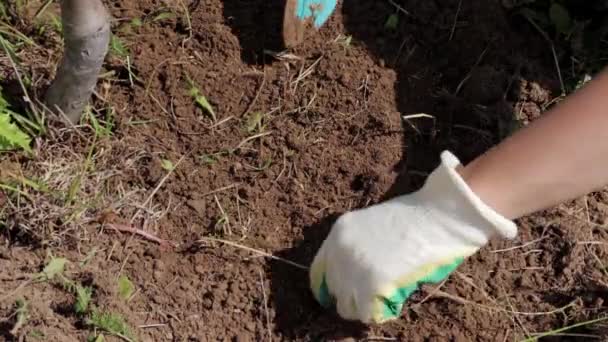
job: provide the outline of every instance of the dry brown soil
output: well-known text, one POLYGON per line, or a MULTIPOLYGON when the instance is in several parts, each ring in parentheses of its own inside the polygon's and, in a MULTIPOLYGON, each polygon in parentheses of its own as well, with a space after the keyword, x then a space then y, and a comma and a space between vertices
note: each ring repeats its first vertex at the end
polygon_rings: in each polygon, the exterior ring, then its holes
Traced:
MULTIPOLYGON (((114 30, 130 49, 134 81, 131 85, 128 69, 110 57, 105 67, 116 74, 102 81, 94 106, 112 105, 117 112, 113 138, 100 143, 106 164, 115 168, 106 183, 119 195, 138 187, 148 195, 161 184, 147 208, 132 224, 181 245, 173 251, 143 239, 113 232, 107 223, 128 223, 137 208, 127 205, 87 212, 92 221, 48 243, 9 228, 0 247, 0 297, 16 288, 29 275, 40 271, 48 260, 48 252, 70 259, 69 276, 94 288, 93 305, 125 316, 140 341, 308 341, 381 339, 407 341, 519 341, 525 337, 600 316, 606 309, 608 278, 604 263, 608 257, 606 223, 608 193, 600 192, 520 220, 519 237, 513 241, 495 241, 465 263, 441 288, 442 295, 417 294, 408 304, 400 320, 383 326, 362 327, 347 323, 317 305, 308 290, 307 273, 297 267, 222 243, 194 243, 205 236, 219 237, 308 266, 336 214, 416 189, 436 164, 440 150, 450 149, 467 162, 510 133, 516 127, 536 119, 559 91, 551 52, 544 40, 524 22, 509 16, 498 1, 397 1, 407 15, 387 1, 343 0, 329 24, 286 55, 278 57, 282 1, 255 0, 193 1, 190 6, 192 32, 181 17, 124 29, 130 18, 146 16, 164 4, 157 0, 115 0, 107 2, 116 21, 114 30), (216 121, 195 105, 187 90, 185 74, 191 77, 215 109, 216 121), (116 296, 116 278, 127 274, 138 290, 127 303, 116 296), (176 167, 166 180, 161 160, 170 159, 176 167), (391 14, 400 15, 396 29, 384 27, 391 14), (95 247, 97 252, 85 267, 77 266, 95 247), (436 117, 402 120, 402 116, 421 113, 436 117), (257 112, 262 117, 259 127, 247 126, 257 112)), ((74 298, 59 286, 41 283, 28 285, 17 294, 31 303, 28 323, 15 335, 8 332, 15 323, 13 300, 0 302, 0 340, 84 341, 91 332, 71 309, 74 298)), ((601 326, 571 330, 551 341, 598 340, 607 335, 601 326)), ((48 61, 58 60, 57 44, 38 39, 40 45, 49 47, 48 61)), ((47 81, 50 70, 49 65, 33 67, 47 81)), ((74 143, 74 153, 87 153, 86 145, 74 143)))

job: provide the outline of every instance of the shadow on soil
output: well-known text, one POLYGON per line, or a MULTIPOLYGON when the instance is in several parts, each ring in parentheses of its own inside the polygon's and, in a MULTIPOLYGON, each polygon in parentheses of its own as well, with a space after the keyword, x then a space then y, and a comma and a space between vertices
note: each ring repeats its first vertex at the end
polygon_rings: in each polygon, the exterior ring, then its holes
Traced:
MULTIPOLYGON (((459 0, 437 1, 402 0, 397 2, 411 14, 405 14, 387 1, 368 1, 344 0, 334 20, 343 20, 348 34, 352 35, 354 44, 363 44, 372 56, 398 72, 398 79, 395 85, 399 113, 433 113, 434 119, 423 118, 404 123, 403 158, 395 167, 400 175, 383 200, 419 189, 427 174, 438 165, 440 151, 449 149, 466 163, 511 133, 514 123, 513 102, 519 98, 518 88, 513 86, 518 76, 534 80, 553 89, 555 85, 541 76, 544 72, 530 67, 529 60, 551 60, 546 50, 533 35, 513 32, 515 26, 497 1, 464 2, 458 11, 459 0), (395 14, 399 15, 399 21, 392 30, 385 27, 388 18, 395 14), (460 12, 460 19, 455 21, 455 12, 460 12)), ((280 334, 290 339, 306 336, 310 339, 326 339, 363 336, 365 327, 340 320, 334 313, 323 310, 314 301, 308 286, 308 275, 280 262, 272 262, 270 268, 276 327, 280 334)), ((225 1, 225 14, 243 47, 243 60, 257 64, 263 61, 262 50, 280 48, 278 28, 283 7, 266 1, 259 0, 250 2, 225 1)), ((309 265, 336 218, 332 216, 304 229, 304 239, 293 248, 280 252, 281 257, 309 265)))

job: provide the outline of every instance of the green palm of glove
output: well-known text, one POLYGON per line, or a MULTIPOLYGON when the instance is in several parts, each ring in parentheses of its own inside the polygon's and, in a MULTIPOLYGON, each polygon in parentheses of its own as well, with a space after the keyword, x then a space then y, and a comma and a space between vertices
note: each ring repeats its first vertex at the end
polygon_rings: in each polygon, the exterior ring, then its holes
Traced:
POLYGON ((504 218, 482 203, 455 171, 460 162, 448 152, 443 152, 441 165, 429 176, 425 185, 420 191, 363 209, 344 214, 337 221, 315 257, 310 272, 310 286, 317 300, 324 306, 335 305, 339 315, 348 320, 356 320, 366 323, 381 323, 399 317, 406 300, 424 283, 438 283, 446 279, 466 258, 475 253, 494 235, 513 238, 518 230, 514 223, 504 218))
MULTIPOLYGON (((409 276, 407 281, 398 281, 394 293, 388 297, 378 294, 376 300, 376 308, 372 318, 373 322, 380 323, 397 318, 401 315, 402 310, 405 303, 414 292, 418 290, 419 286, 425 284, 435 284, 440 283, 446 279, 455 270, 463 263, 464 257, 455 259, 452 263, 439 266, 431 265, 425 267, 425 270, 419 273, 428 273, 418 278, 415 276, 409 276)), ((336 305, 336 298, 331 295, 327 283, 326 277, 324 272, 319 272, 320 270, 312 270, 321 274, 317 278, 322 280, 310 286, 319 290, 315 291, 315 296, 321 305, 326 308, 330 308, 336 305)))

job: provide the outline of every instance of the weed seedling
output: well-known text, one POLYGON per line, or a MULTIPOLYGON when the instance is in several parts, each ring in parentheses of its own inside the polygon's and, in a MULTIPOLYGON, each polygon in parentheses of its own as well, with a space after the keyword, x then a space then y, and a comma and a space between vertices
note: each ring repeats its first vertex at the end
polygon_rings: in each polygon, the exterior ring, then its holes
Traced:
POLYGON ((118 336, 128 341, 137 341, 132 336, 129 326, 128 326, 121 315, 113 313, 100 312, 96 310, 92 312, 91 317, 86 320, 86 324, 94 328, 116 336, 118 336))
POLYGON ((252 134, 253 133, 262 133, 264 130, 264 123, 263 125, 264 114, 260 112, 254 112, 250 114, 249 114, 246 119, 246 126, 245 128, 247 132, 248 133, 252 134))
POLYGON ((385 23, 384 27, 386 30, 390 30, 393 31, 397 29, 399 22, 399 17, 397 13, 393 13, 395 14, 390 15, 385 23))
POLYGON ((11 335, 16 336, 17 336, 18 332, 23 326, 26 322, 28 318, 28 310, 27 303, 26 301, 22 299, 18 299, 16 302, 16 312, 15 310, 16 317, 16 321, 13 327, 10 332, 11 335))
POLYGON ((118 294, 122 299, 126 301, 132 296, 135 291, 135 288, 133 284, 127 276, 123 275, 121 275, 118 280, 118 294))
POLYGON ((0 88, 0 150, 5 150, 19 148, 31 153, 30 143, 31 145, 31 138, 14 123, 12 120, 19 116, 16 112, 12 111, 9 107, 8 101, 3 97, 2 88, 0 88))
POLYGON ((198 106, 211 116, 213 122, 217 122, 217 117, 215 113, 213 108, 205 96, 201 94, 201 92, 198 87, 192 79, 188 75, 186 78, 188 85, 188 92, 198 106))
POLYGON ((110 54, 121 59, 125 59, 129 54, 129 50, 128 49, 121 39, 117 36, 112 34, 110 42, 110 54))
POLYGON ((170 160, 166 159, 161 159, 161 166, 164 170, 169 171, 171 171, 175 169, 175 166, 170 160))

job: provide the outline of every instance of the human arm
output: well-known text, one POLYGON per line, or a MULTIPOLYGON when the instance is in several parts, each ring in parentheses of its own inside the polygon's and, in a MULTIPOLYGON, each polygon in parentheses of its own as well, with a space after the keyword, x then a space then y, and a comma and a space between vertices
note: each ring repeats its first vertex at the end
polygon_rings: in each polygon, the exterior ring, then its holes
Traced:
POLYGON ((608 71, 607 69, 541 117, 459 170, 465 181, 484 202, 511 220, 585 194, 608 184, 608 71))
POLYGON ((326 306, 335 305, 339 314, 346 319, 379 323, 399 317, 402 307, 412 293, 423 283, 437 283, 445 279, 468 257, 484 246, 492 237, 513 238, 518 230, 511 220, 601 187, 608 182, 605 158, 608 146, 608 74, 603 73, 535 122, 517 133, 466 166, 461 165, 456 157, 447 151, 442 154, 441 164, 427 179, 421 190, 366 208, 344 214, 338 220, 313 261, 310 274, 311 289, 319 302, 326 306))

